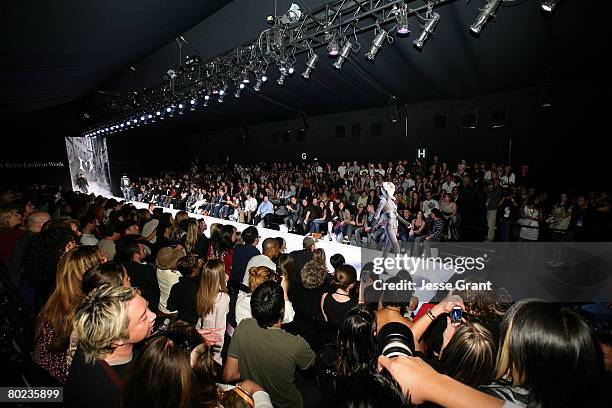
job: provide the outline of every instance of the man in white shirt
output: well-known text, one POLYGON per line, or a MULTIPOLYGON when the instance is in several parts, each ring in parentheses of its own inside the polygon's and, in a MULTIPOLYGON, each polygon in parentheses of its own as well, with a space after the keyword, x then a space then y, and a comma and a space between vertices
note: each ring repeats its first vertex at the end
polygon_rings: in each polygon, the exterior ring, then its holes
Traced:
POLYGON ((157 268, 156 272, 160 293, 158 308, 160 312, 167 314, 171 313, 167 308, 167 301, 173 285, 177 283, 182 274, 176 270, 178 260, 186 255, 185 251, 181 245, 177 245, 175 248, 169 247, 165 247, 160 249, 157 255, 155 264, 157 268))
POLYGON ((250 224, 254 214, 257 209, 257 200, 253 197, 251 193, 248 193, 245 202, 245 221, 249 224, 250 224))
POLYGON ((424 215, 427 219, 431 213, 431 210, 435 208, 439 209, 440 208, 439 204, 437 200, 433 199, 431 191, 426 191, 426 200, 423 201, 423 209, 424 215))
POLYGON ((453 188, 457 186, 458 184, 454 181, 452 176, 450 174, 446 176, 446 180, 442 185, 442 190, 446 191, 447 193, 451 193, 453 188))
POLYGON ((273 238, 266 238, 262 243, 262 247, 263 251, 262 255, 257 255, 251 258, 247 264, 242 283, 244 286, 249 287, 249 272, 251 268, 261 266, 265 266, 269 268, 274 271, 276 271, 276 266, 275 262, 280 254, 280 249, 277 241, 273 238))
POLYGON ((347 168, 345 162, 342 162, 340 166, 339 166, 337 170, 341 178, 344 178, 346 174, 347 170, 347 168))
POLYGON ((86 246, 93 246, 98 244, 98 239, 92 234, 96 227, 96 221, 95 217, 86 215, 86 216, 81 217, 80 224, 80 229, 81 233, 80 240, 80 244, 86 246))

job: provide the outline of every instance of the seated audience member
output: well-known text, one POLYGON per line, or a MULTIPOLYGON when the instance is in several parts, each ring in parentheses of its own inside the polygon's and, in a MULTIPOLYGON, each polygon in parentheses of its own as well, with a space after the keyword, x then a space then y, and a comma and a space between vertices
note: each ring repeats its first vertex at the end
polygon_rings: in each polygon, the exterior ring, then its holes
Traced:
POLYGON ((357 304, 358 299, 352 298, 349 293, 355 284, 357 279, 357 274, 355 268, 350 265, 340 265, 332 281, 335 291, 330 293, 324 293, 321 298, 320 305, 323 316, 328 325, 328 330, 330 338, 336 338, 339 327, 341 326, 348 311, 357 304))
POLYGON ((507 401, 523 406, 559 407, 591 407, 598 406, 598 389, 603 373, 603 362, 591 330, 585 321, 575 313, 561 308, 555 304, 537 300, 527 299, 515 303, 506 314, 501 325, 500 344, 497 354, 496 382, 480 388, 484 392, 507 401))
POLYGON ((328 404, 329 407, 348 408, 364 407, 373 408, 401 408, 410 407, 409 399, 403 394, 400 386, 396 381, 380 374, 367 371, 365 372, 359 372, 347 379, 348 382, 344 388, 338 390, 328 404))
POLYGON ((272 202, 269 201, 268 195, 263 195, 263 201, 259 205, 255 213, 253 222, 256 227, 263 219, 264 225, 267 227, 272 219, 274 214, 274 208, 272 202))
MULTIPOLYGON (((384 290, 381 295, 382 308, 378 309, 376 312, 377 325, 379 329, 388 323, 395 322, 403 324, 410 328, 411 328, 413 324, 409 319, 405 317, 412 298, 413 290, 407 290, 402 291, 394 290, 384 290)), ((407 281, 412 282, 412 278, 409 272, 402 270, 397 275, 387 279, 387 283, 399 283, 403 281, 407 281)))
POLYGON ((290 252, 289 255, 293 258, 295 265, 296 275, 294 283, 298 286, 301 285, 301 279, 300 272, 306 263, 313 259, 313 252, 316 248, 314 238, 310 237, 304 237, 302 244, 304 249, 290 252))
POLYGON ((6 267, 8 267, 10 263, 11 254, 18 240, 22 238, 25 234, 24 230, 18 227, 22 222, 22 218, 17 209, 12 207, 7 207, 5 208, 0 208, 0 264, 2 264, 6 267))
POLYGON ((79 241, 80 245, 90 246, 94 246, 98 244, 98 240, 94 234, 96 230, 96 220, 94 216, 86 215, 80 218, 80 229, 81 235, 79 241))
POLYGON ((197 312, 196 299, 200 280, 200 276, 204 263, 198 256, 189 255, 180 259, 177 264, 177 269, 182 275, 177 283, 173 285, 167 302, 167 309, 172 313, 177 312, 177 319, 188 323, 195 326, 199 317, 197 312))
POLYGON ((245 244, 236 245, 234 248, 234 252, 232 260, 232 282, 238 283, 242 283, 248 262, 254 257, 261 254, 257 247, 259 240, 259 236, 257 228, 252 226, 250 226, 242 231, 242 237, 245 244))
POLYGON ((276 271, 276 261, 281 252, 277 240, 273 238, 266 238, 262 243, 263 254, 251 257, 247 264, 244 276, 241 283, 246 287, 250 286, 249 282, 250 278, 249 271, 254 267, 265 266, 273 271, 276 271))
MULTIPOLYGON (((121 406, 134 408, 165 407, 181 408, 231 406, 228 397, 234 387, 222 384, 215 384, 216 375, 212 349, 193 326, 181 321, 177 321, 169 326, 167 330, 157 332, 149 338, 127 372, 125 385, 121 397, 121 406)), ((269 395, 257 384, 248 380, 238 384, 240 390, 236 395, 252 400, 257 408, 272 408, 269 395)))
POLYGON ((77 237, 71 229, 62 224, 52 227, 48 222, 41 232, 33 238, 30 245, 26 248, 23 258, 23 272, 22 287, 33 288, 33 298, 26 299, 26 303, 33 304, 35 310, 39 310, 45 304, 56 281, 57 269, 60 260, 65 253, 77 246, 77 237))
POLYGON ((278 276, 283 276, 287 281, 288 294, 291 296, 291 293, 295 279, 296 272, 295 267, 295 263, 292 257, 285 253, 281 253, 276 261, 277 267, 276 272, 278 276))
POLYGON ((160 290, 157 278, 155 267, 144 262, 146 257, 144 244, 140 243, 135 237, 123 237, 117 247, 117 252, 116 257, 126 269, 130 277, 132 286, 139 288, 143 297, 147 300, 149 308, 157 313, 160 295, 160 290))
POLYGON ((151 334, 156 316, 147 306, 147 302, 138 292, 137 288, 115 287, 103 285, 86 296, 77 310, 74 325, 79 346, 74 357, 64 391, 64 403, 70 407, 109 407, 118 405, 120 389, 122 385, 125 371, 133 357, 133 346, 143 340, 151 334))
MULTIPOLYGON (((230 300, 226 284, 225 267, 221 261, 212 259, 206 262, 201 270, 199 286, 196 297, 196 309, 199 316, 197 326, 199 328, 220 329, 223 334, 226 328, 227 315, 229 311, 230 300)), ((220 350, 214 352, 214 360, 220 365, 222 365, 220 350)), ((219 346, 223 349, 223 335, 219 346)))
POLYGON ((472 387, 476 387, 490 383, 493 377, 495 368, 497 348, 492 333, 479 323, 453 324, 447 316, 447 327, 443 335, 443 342, 437 371, 472 387))
POLYGON ((75 313, 83 297, 83 293, 81 289, 84 271, 99 264, 103 261, 97 247, 77 247, 67 252, 60 261, 57 272, 55 288, 48 300, 39 313, 35 341, 35 347, 32 356, 33 361, 46 371, 61 384, 65 383, 69 368, 66 363, 66 354, 69 347, 75 313))
POLYGON ((420 256, 421 251, 420 250, 421 245, 423 245, 425 254, 427 257, 431 256, 431 242, 438 242, 442 238, 444 230, 444 221, 441 214, 440 210, 436 208, 431 210, 431 218, 433 222, 430 233, 420 236, 415 238, 412 256, 420 256))
POLYGON ((344 256, 341 254, 335 254, 330 257, 330 263, 333 269, 332 275, 335 275, 336 271, 336 269, 340 266, 345 264, 346 262, 344 256))
POLYGON ((106 256, 110 260, 114 260, 116 252, 116 243, 121 236, 120 228, 115 224, 107 224, 102 226, 102 231, 104 238, 97 242, 100 249, 106 256))
POLYGON ((131 287, 131 282, 128 273, 122 265, 116 262, 110 261, 95 266, 89 269, 84 273, 82 281, 82 291, 85 296, 94 289, 103 285, 107 285, 115 287, 131 287))
POLYGON ((185 256, 185 250, 180 246, 174 247, 176 248, 169 247, 161 248, 157 254, 155 263, 156 267, 156 275, 159 287, 159 291, 160 295, 159 299, 158 310, 164 314, 169 314, 170 312, 167 308, 167 302, 172 286, 177 283, 181 275, 176 269, 177 264, 179 259, 185 256))
POLYGON ((337 390, 344 388, 352 376, 360 372, 363 372, 372 374, 376 372, 376 362, 378 354, 378 345, 376 335, 377 324, 375 315, 367 305, 358 305, 349 310, 339 330, 336 343, 338 354, 335 384, 337 390))
POLYGON ((283 324, 289 323, 293 321, 295 314, 292 303, 289 299, 287 294, 288 286, 288 282, 285 277, 278 275, 276 272, 265 266, 252 267, 249 271, 249 284, 250 294, 243 291, 239 292, 236 304, 236 324, 239 325, 242 320, 248 318, 252 317, 251 305, 252 301, 252 294, 257 287, 265 282, 273 280, 280 284, 284 292, 284 315, 283 324))
POLYGON ((237 238, 237 229, 231 225, 222 225, 219 229, 219 235, 216 239, 211 236, 211 240, 208 251, 207 259, 219 259, 224 262, 225 268, 225 272, 231 279, 232 273, 233 253, 237 238))
POLYGON ((27 248, 31 243, 33 238, 40 233, 44 224, 50 220, 50 216, 48 212, 38 211, 34 211, 28 215, 25 221, 26 230, 22 238, 17 241, 12 251, 9 269, 9 277, 15 286, 19 287, 21 277, 23 262, 23 256, 27 248))
POLYGON ((298 336, 292 335, 280 329, 284 314, 284 290, 277 282, 267 281, 258 286, 253 293, 251 298, 253 317, 242 321, 234 333, 229 349, 228 356, 223 373, 223 379, 227 382, 234 381, 244 378, 251 379, 268 391, 274 405, 280 408, 289 407, 302 407, 303 398, 294 383, 295 369, 307 369, 314 363, 315 355, 305 340, 298 336))
POLYGON ((309 344, 313 350, 317 351, 328 341, 325 321, 322 314, 320 300, 324 293, 328 293, 329 287, 325 285, 327 272, 318 262, 310 261, 302 268, 301 275, 302 284, 298 287, 294 288, 290 291, 290 298, 295 310, 294 325, 295 334, 302 336, 309 344))

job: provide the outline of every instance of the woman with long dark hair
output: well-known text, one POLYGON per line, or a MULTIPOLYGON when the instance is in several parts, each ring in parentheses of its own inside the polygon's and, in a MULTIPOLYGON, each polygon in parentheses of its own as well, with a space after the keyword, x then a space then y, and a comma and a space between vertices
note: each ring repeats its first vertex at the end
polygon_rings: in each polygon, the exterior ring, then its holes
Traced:
POLYGON ((555 304, 533 299, 516 302, 509 310, 502 321, 500 343, 497 355, 496 377, 498 382, 482 388, 485 392, 495 396, 524 406, 535 407, 592 407, 599 406, 599 389, 603 371, 603 361, 600 350, 587 323, 578 315, 555 304))
POLYGON ((197 407, 210 408, 222 406, 233 406, 229 398, 240 397, 253 400, 257 407, 272 408, 269 396, 262 388, 252 381, 244 381, 236 386, 240 390, 235 397, 231 395, 233 386, 220 384, 218 389, 215 379, 217 375, 213 361, 212 349, 193 326, 181 321, 178 321, 169 326, 167 330, 158 332, 149 338, 128 371, 121 398, 121 408, 144 408, 159 407, 186 408, 197 407))
MULTIPOLYGON (((208 259, 219 259, 225 264, 225 272, 231 279, 233 254, 233 250, 237 240, 236 228, 233 226, 228 224, 219 226, 218 239, 211 239, 208 251, 208 259)), ((212 232, 210 237, 212 238, 212 232)))

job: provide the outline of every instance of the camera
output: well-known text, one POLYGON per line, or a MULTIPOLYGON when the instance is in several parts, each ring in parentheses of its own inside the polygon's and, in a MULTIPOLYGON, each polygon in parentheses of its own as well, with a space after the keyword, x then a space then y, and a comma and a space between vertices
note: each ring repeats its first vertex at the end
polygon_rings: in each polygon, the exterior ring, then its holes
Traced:
POLYGON ((391 322, 384 325, 380 330, 378 335, 379 353, 389 358, 400 356, 412 356, 415 350, 414 339, 411 329, 407 326, 401 323, 395 322, 391 322))
POLYGON ((462 318, 462 310, 460 307, 456 306, 451 310, 450 316, 451 320, 451 323, 460 323, 462 318))

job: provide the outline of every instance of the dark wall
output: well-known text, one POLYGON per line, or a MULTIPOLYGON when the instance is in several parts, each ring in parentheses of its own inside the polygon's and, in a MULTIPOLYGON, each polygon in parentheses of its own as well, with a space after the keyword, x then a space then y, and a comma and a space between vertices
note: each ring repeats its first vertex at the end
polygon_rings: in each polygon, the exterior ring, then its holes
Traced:
POLYGON ((390 123, 387 107, 307 118, 307 128, 302 142, 298 140, 299 128, 303 126, 299 120, 292 120, 253 125, 243 124, 238 117, 232 126, 219 130, 205 130, 206 124, 183 135, 177 132, 176 122, 181 119, 167 120, 152 131, 146 127, 111 137, 109 141, 113 180, 118 179, 124 170, 132 174, 158 174, 160 170, 172 166, 187 166, 197 156, 201 161, 222 162, 229 156, 231 161, 249 162, 260 161, 299 161, 304 152, 310 161, 315 157, 322 161, 363 160, 379 161, 415 158, 417 148, 426 147, 430 156, 436 154, 453 166, 461 159, 485 161, 507 162, 509 157, 513 165, 529 164, 535 174, 547 179, 542 182, 552 187, 599 185, 603 182, 604 171, 589 171, 596 168, 602 170, 605 164, 603 151, 587 141, 594 137, 602 109, 590 98, 584 97, 594 88, 584 83, 571 83, 563 86, 530 88, 461 101, 434 101, 400 107, 401 117, 398 123, 390 123), (468 129, 459 127, 463 113, 477 111, 478 120, 476 129, 468 129), (497 110, 506 111, 507 125, 500 128, 492 128, 492 112, 497 110), (434 129, 434 115, 447 115, 446 129, 434 129), (382 131, 375 135, 372 131, 375 124, 382 126, 382 131), (353 125, 359 125, 359 137, 353 137, 353 125), (337 127, 344 127, 344 137, 337 135, 337 127), (545 101, 551 101, 552 106, 548 108, 541 107, 545 101))

